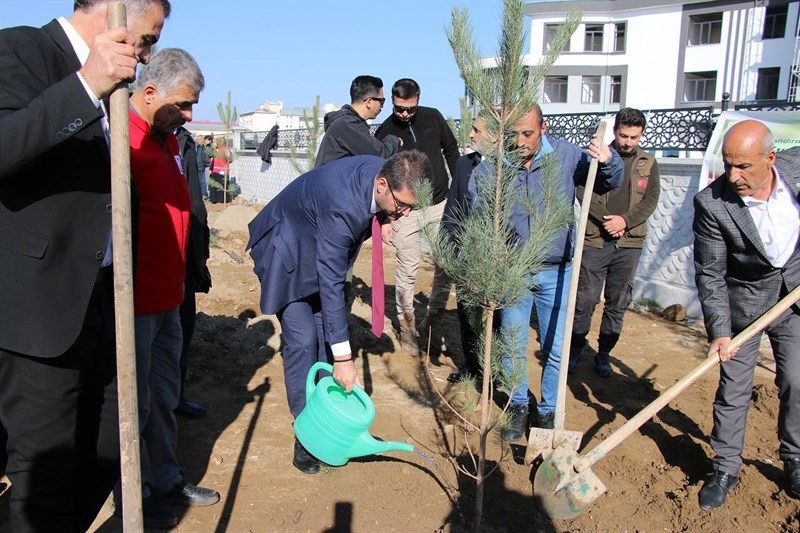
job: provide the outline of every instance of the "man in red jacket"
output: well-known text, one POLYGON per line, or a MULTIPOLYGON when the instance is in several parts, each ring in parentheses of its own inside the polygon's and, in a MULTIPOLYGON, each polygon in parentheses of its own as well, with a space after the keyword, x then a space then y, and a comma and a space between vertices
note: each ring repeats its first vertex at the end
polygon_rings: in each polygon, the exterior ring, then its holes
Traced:
POLYGON ((183 300, 190 205, 190 197, 183 174, 178 142, 172 131, 191 119, 193 106, 204 86, 204 78, 193 57, 181 49, 165 49, 156 54, 147 68, 142 69, 130 102, 131 173, 138 191, 139 215, 134 293, 135 329, 141 446, 144 522, 146 527, 171 528, 178 523, 177 515, 160 504, 191 505, 211 505, 220 500, 216 491, 195 486, 185 482, 176 456, 177 426, 174 411, 178 404, 180 391, 180 360, 182 335, 178 308, 183 300))

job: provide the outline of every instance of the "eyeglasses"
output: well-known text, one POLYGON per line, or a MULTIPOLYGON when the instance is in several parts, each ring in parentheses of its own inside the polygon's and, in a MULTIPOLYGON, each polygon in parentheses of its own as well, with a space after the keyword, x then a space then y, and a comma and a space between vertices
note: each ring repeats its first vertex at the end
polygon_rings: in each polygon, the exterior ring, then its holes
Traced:
POLYGON ((370 96, 366 98, 362 101, 374 100, 378 102, 382 108, 384 104, 386 99, 385 97, 378 97, 370 96))
POLYGON ((387 187, 391 194, 395 204, 395 213, 400 213, 406 210, 410 211, 415 210, 417 206, 403 202, 398 200, 393 191, 391 187, 387 182, 387 187))
POLYGON ((413 106, 407 106, 409 107, 404 106, 394 105, 393 107, 395 112, 399 114, 401 114, 404 112, 408 113, 409 115, 413 114, 417 112, 418 107, 417 105, 413 106))

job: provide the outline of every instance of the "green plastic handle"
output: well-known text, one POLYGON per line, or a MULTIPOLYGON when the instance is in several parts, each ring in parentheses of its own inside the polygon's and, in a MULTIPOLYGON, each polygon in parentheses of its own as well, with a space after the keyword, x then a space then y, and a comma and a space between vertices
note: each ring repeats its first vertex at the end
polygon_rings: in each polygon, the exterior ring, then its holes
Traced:
POLYGON ((313 365, 309 371, 307 378, 306 387, 306 401, 309 401, 316 387, 315 379, 317 374, 320 370, 328 370, 332 375, 333 371, 333 366, 325 362, 318 362, 313 365))

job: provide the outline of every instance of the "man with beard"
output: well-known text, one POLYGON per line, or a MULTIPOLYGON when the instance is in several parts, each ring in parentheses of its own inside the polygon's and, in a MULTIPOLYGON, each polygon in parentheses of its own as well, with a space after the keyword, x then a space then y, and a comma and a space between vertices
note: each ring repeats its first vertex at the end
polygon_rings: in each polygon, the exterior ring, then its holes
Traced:
MULTIPOLYGON (((593 193, 587 222, 571 342, 569 368, 571 372, 576 371, 582 350, 585 346, 595 308, 605 285, 603 314, 600 328, 597 353, 594 359, 595 374, 604 377, 612 376, 610 353, 620 337, 625 312, 631 299, 633 284, 647 230, 647 220, 656 208, 660 192, 660 178, 658 165, 654 157, 637 146, 647 123, 644 115, 639 109, 623 108, 615 117, 613 147, 621 157, 624 164, 624 178, 620 187, 601 194, 593 193)), ((583 187, 578 187, 577 196, 580 201, 583 197, 583 187)))

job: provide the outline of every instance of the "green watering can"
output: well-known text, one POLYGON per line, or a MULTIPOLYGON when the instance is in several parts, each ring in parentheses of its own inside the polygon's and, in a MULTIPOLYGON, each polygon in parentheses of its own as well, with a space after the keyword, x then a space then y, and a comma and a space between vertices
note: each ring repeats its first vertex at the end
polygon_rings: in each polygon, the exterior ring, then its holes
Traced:
POLYGON ((317 361, 310 369, 306 385, 306 405, 294 422, 294 429, 296 437, 309 453, 328 465, 339 466, 343 465, 351 458, 393 451, 415 451, 412 445, 400 442, 381 441, 372 437, 368 431, 375 417, 375 408, 373 402, 363 389, 354 384, 352 392, 348 393, 330 376, 324 377, 315 385, 315 378, 319 370, 326 370, 332 373, 334 368, 329 364, 317 361))

